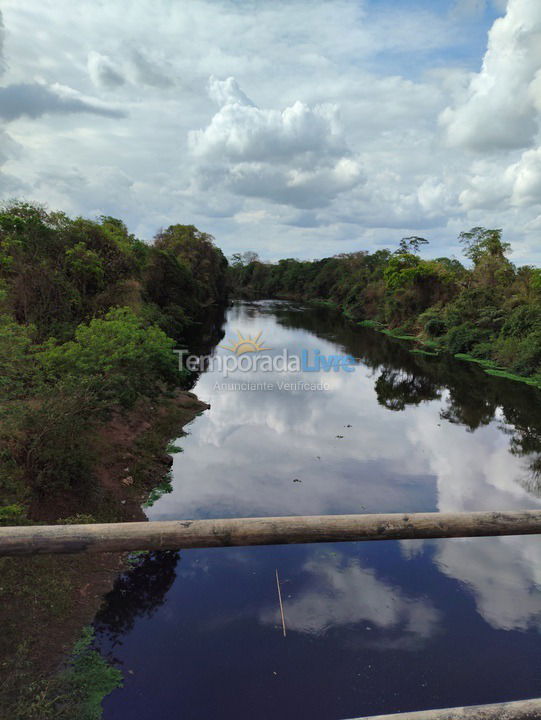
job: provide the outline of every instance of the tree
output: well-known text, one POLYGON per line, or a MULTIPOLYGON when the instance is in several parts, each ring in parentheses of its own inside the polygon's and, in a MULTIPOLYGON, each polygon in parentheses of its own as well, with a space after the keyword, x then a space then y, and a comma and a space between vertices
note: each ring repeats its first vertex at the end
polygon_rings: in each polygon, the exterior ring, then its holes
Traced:
POLYGON ((403 254, 418 253, 421 245, 425 245, 430 242, 424 238, 417 236, 410 236, 402 238, 399 244, 399 248, 395 252, 395 254, 403 254))
POLYGON ((226 291, 226 270, 228 263, 220 249, 215 246, 212 235, 199 231, 194 225, 182 225, 178 224, 170 226, 156 235, 155 240, 156 248, 170 252, 182 263, 187 266, 198 285, 200 299, 203 304, 209 304, 223 299, 226 291))
POLYGON ((50 381, 55 382, 63 378, 86 378, 95 379, 95 386, 99 396, 110 403, 119 402, 130 406, 139 395, 153 396, 157 394, 163 384, 173 383, 177 378, 177 363, 173 350, 175 342, 156 326, 147 326, 128 308, 117 308, 109 312, 104 319, 94 319, 88 324, 82 324, 77 327, 74 340, 58 345, 51 339, 46 343, 45 348, 38 356, 50 381))
POLYGON ((504 258, 506 254, 510 252, 511 247, 509 243, 502 241, 502 229, 487 229, 483 227, 474 227, 470 231, 460 233, 459 238, 459 242, 464 246, 464 254, 477 265, 483 257, 504 258))
POLYGON ((257 252, 251 251, 245 251, 242 255, 242 261, 244 265, 247 265, 253 262, 255 262, 259 261, 259 256, 257 252))

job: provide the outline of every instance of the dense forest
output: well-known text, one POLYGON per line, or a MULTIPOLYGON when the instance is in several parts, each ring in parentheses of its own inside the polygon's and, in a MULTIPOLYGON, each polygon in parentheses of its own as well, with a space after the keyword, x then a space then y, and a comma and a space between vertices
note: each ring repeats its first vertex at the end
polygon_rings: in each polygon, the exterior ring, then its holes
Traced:
POLYGON ((351 320, 379 328, 400 337, 415 339, 422 343, 428 352, 447 352, 479 362, 492 374, 513 374, 530 378, 532 383, 541 382, 541 270, 530 266, 516 267, 508 258, 511 248, 502 238, 502 230, 477 227, 459 236, 465 256, 470 262, 468 268, 457 259, 442 257, 431 260, 420 258, 419 249, 429 241, 416 236, 403 238, 395 251, 355 252, 312 261, 285 259, 273 264, 260 262, 254 253, 237 254, 231 259, 230 280, 233 292, 242 297, 281 297, 332 303, 338 306, 351 320))
POLYGON ((185 346, 191 335, 197 334, 211 307, 224 303, 227 261, 210 236, 193 226, 173 225, 159 232, 151 245, 130 235, 122 221, 106 216, 96 221, 70 217, 26 203, 14 203, 0 211, 0 442, 0 522, 23 521, 31 498, 91 482, 95 450, 94 429, 114 412, 126 412, 142 399, 170 393, 184 380, 172 348, 185 346))

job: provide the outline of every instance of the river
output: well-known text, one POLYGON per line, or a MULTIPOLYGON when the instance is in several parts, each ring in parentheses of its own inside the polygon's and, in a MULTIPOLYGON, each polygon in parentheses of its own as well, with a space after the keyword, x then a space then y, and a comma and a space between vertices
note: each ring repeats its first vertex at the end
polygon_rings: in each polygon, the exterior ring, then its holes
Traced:
MULTIPOLYGON (((501 701, 541 695, 541 548, 538 536, 214 549, 150 554, 119 579, 95 621, 99 649, 122 667, 125 683, 104 700, 104 720, 209 719, 339 719, 379 713, 501 701), (276 585, 276 569, 280 578, 287 635, 283 635, 276 585)), ((355 328, 332 311, 273 301, 235 303, 228 313, 224 346, 239 332, 261 338, 270 353, 351 354, 356 360, 351 372, 235 372, 225 380, 217 369, 201 374, 193 391, 212 407, 187 426, 188 434, 177 441, 171 489, 146 510, 150 521, 184 518, 386 512, 451 511, 541 508, 538 478, 541 471, 541 395, 521 384, 487 376, 476 365, 409 352, 410 346, 365 328, 355 328), (274 389, 243 390, 241 382, 274 382, 274 389), (302 382, 325 384, 325 389, 300 387, 302 382)), ((220 346, 215 352, 225 356, 232 352, 220 346)))

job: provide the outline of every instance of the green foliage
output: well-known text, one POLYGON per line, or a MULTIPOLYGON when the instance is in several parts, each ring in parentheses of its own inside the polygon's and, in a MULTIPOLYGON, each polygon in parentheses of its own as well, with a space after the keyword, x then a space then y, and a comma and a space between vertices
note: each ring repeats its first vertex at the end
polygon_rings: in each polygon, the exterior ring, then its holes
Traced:
POLYGON ((19 421, 20 434, 14 448, 14 454, 24 470, 29 486, 42 493, 63 488, 90 486, 93 478, 93 467, 95 459, 89 437, 103 409, 93 382, 85 378, 78 379, 71 377, 60 380, 42 394, 38 405, 30 405, 19 421))
POLYGON ((155 242, 156 248, 172 255, 188 270, 194 284, 199 301, 206 305, 224 299, 226 290, 226 275, 227 261, 224 255, 214 244, 214 239, 210 234, 202 232, 192 225, 172 225, 156 235, 155 242))
POLYGON ((537 330, 518 340, 514 337, 502 337, 497 340, 494 354, 497 361, 502 365, 521 375, 532 375, 541 371, 541 330, 537 330))
POLYGON ((406 287, 414 282, 418 276, 422 262, 419 257, 407 252, 402 252, 391 257, 386 266, 384 272, 384 276, 387 286, 390 290, 395 290, 406 287))
POLYGON ((503 337, 517 338, 534 331, 541 331, 541 305, 529 305, 516 306, 505 320, 501 329, 501 333, 503 337))
POLYGON ((33 494, 78 487, 92 488, 96 426, 120 407, 130 408, 139 397, 156 397, 185 381, 172 348, 178 344, 186 347, 188 332, 204 318, 208 303, 223 300, 227 262, 208 235, 191 226, 174 225, 158 235, 154 245, 147 245, 130 234, 122 221, 106 215, 95 221, 70 217, 27 203, 11 203, 0 209, 0 492, 4 504, 26 506, 33 494))
POLYGON ((434 309, 432 308, 421 315, 419 319, 425 333, 432 338, 438 338, 445 334, 447 330, 447 325, 443 316, 440 310, 434 309))
POLYGON ((461 353, 466 353, 470 351, 474 345, 484 340, 486 336, 480 329, 470 322, 465 322, 450 329, 447 334, 445 340, 445 346, 452 354, 461 353))
POLYGON ((460 233, 459 240, 464 245, 464 254, 477 265, 484 257, 488 256, 502 258, 510 251, 511 247, 509 243, 502 241, 502 229, 488 229, 481 227, 474 227, 470 231, 460 233))
POLYGON ((8 505, 0 506, 0 525, 6 525, 6 526, 23 524, 26 519, 26 510, 24 506, 15 502, 14 504, 8 505))
POLYGON ((424 238, 417 236, 411 236, 402 238, 399 244, 399 248, 395 252, 395 254, 403 254, 418 253, 420 249, 421 245, 426 245, 430 242, 424 238))
POLYGON ((34 329, 30 326, 22 326, 12 321, 6 315, 0 315, 0 405, 7 400, 18 398, 28 393, 35 380, 35 364, 33 339, 34 329))
POLYGON ((72 720, 99 720, 102 715, 101 701, 115 689, 122 686, 122 674, 119 669, 108 664, 102 656, 92 646, 94 634, 91 627, 86 627, 74 647, 68 668, 61 675, 58 682, 60 695, 73 709, 72 720))
POLYGON ((144 507, 152 507, 163 495, 171 493, 173 489, 172 484, 172 476, 169 472, 161 481, 158 485, 154 486, 150 492, 146 501, 144 504, 144 507))
POLYGON ((256 259, 246 263, 240 255, 234 256, 230 274, 230 284, 237 295, 252 297, 278 296, 329 303, 339 307, 350 318, 365 326, 384 327, 395 337, 410 339, 416 335, 436 350, 466 355, 470 358, 504 366, 518 373, 534 376, 541 372, 541 270, 527 266, 516 269, 506 257, 510 250, 510 245, 502 240, 502 230, 476 227, 458 236, 467 256, 473 263, 473 268, 467 269, 455 258, 421 259, 417 252, 427 241, 417 236, 402 239, 396 252, 381 250, 371 254, 363 252, 339 255, 311 262, 286 259, 267 265, 256 259))
POLYGON ((108 312, 104 319, 94 319, 88 324, 82 324, 77 327, 74 340, 58 345, 52 339, 47 342, 44 350, 37 355, 47 375, 57 380, 61 378, 92 378, 97 392, 100 397, 130 405, 136 400, 139 394, 156 395, 164 383, 174 383, 176 379, 177 363, 173 350, 175 343, 159 327, 146 325, 128 308, 119 308, 108 312))

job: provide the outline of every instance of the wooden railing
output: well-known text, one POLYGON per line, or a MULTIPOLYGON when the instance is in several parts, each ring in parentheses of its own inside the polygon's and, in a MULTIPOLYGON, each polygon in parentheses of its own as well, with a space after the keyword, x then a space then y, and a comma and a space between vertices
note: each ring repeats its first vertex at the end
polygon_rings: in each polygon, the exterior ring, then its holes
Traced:
POLYGON ((528 511, 338 515, 218 519, 72 525, 0 527, 0 556, 49 553, 88 553, 122 551, 180 549, 301 543, 446 538, 536 534, 541 534, 541 510, 528 511))
MULTIPOLYGON (((523 511, 339 515, 220 519, 73 525, 2 527, 0 531, 0 556, 9 556, 62 553, 88 553, 201 548, 302 543, 473 537, 541 534, 541 510, 523 511)), ((375 716, 364 720, 541 720, 541 698, 508 703, 375 716)))
POLYGON ((441 709, 364 717, 355 720, 541 720, 541 699, 533 699, 512 702, 441 709))

